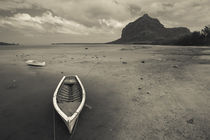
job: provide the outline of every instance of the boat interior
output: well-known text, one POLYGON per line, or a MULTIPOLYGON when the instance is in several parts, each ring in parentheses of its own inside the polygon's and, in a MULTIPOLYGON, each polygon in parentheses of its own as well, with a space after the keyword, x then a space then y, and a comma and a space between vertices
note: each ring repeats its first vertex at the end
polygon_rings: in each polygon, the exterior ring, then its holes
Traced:
POLYGON ((71 76, 67 77, 66 77, 60 87, 57 94, 57 101, 58 105, 63 112, 68 116, 69 116, 73 115, 75 111, 76 111, 80 104, 82 99, 82 90, 80 85, 76 78, 77 77, 71 76))

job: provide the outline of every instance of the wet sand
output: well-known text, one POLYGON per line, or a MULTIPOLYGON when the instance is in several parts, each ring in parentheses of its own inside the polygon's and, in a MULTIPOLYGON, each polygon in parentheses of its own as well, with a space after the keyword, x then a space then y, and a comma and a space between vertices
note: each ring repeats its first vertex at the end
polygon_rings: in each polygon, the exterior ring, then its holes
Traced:
POLYGON ((33 140, 42 139, 49 140, 53 140, 53 110, 52 99, 53 93, 59 81, 63 75, 72 75, 77 74, 81 79, 87 91, 87 104, 93 108, 85 107, 82 112, 74 135, 70 137, 65 125, 57 114, 55 114, 55 125, 56 139, 69 140, 69 139, 80 140, 106 140, 110 139, 117 140, 161 139, 180 140, 190 139, 203 140, 210 139, 210 101, 210 64, 209 53, 210 47, 153 46, 135 45, 109 45, 98 44, 94 45, 47 46, 3 47, 0 48, 0 118, 0 139, 5 140, 28 139, 33 140), (46 61, 47 66, 43 68, 27 66, 24 62, 29 59, 36 59, 46 61))

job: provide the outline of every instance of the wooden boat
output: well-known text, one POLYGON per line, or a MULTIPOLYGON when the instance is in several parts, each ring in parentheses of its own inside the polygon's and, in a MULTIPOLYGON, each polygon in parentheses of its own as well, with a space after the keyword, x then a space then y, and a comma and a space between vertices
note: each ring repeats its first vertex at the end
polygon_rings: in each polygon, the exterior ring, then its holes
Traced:
POLYGON ((53 103, 54 107, 57 112, 61 117, 65 123, 68 129, 71 135, 75 127, 75 125, 78 119, 79 115, 83 108, 85 104, 86 97, 86 93, 84 88, 78 76, 76 75, 74 76, 63 76, 56 89, 53 96, 53 103))
POLYGON ((44 62, 39 61, 35 60, 27 60, 26 63, 27 64, 31 66, 33 66, 42 67, 46 65, 46 63, 44 62))

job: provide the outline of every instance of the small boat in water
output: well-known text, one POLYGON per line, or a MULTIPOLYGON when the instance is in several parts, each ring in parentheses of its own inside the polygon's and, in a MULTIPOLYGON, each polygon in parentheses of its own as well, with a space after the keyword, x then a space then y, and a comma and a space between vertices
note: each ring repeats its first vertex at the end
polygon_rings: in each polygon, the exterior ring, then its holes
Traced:
POLYGON ((78 120, 78 118, 85 104, 86 97, 86 93, 84 88, 78 76, 76 75, 74 76, 63 76, 56 89, 53 96, 53 103, 54 107, 57 112, 61 117, 66 125, 70 133, 71 134, 72 134, 78 120))
POLYGON ((46 63, 44 62, 39 61, 35 60, 28 60, 27 59, 26 64, 32 66, 42 67, 46 65, 46 63))

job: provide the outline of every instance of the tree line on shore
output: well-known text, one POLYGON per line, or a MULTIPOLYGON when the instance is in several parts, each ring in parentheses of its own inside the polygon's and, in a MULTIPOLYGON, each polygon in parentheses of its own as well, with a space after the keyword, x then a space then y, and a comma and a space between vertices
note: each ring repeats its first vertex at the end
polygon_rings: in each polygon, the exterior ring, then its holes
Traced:
POLYGON ((174 42, 174 45, 192 46, 201 46, 210 45, 210 27, 205 26, 204 29, 203 29, 200 31, 195 31, 178 39, 174 42))

